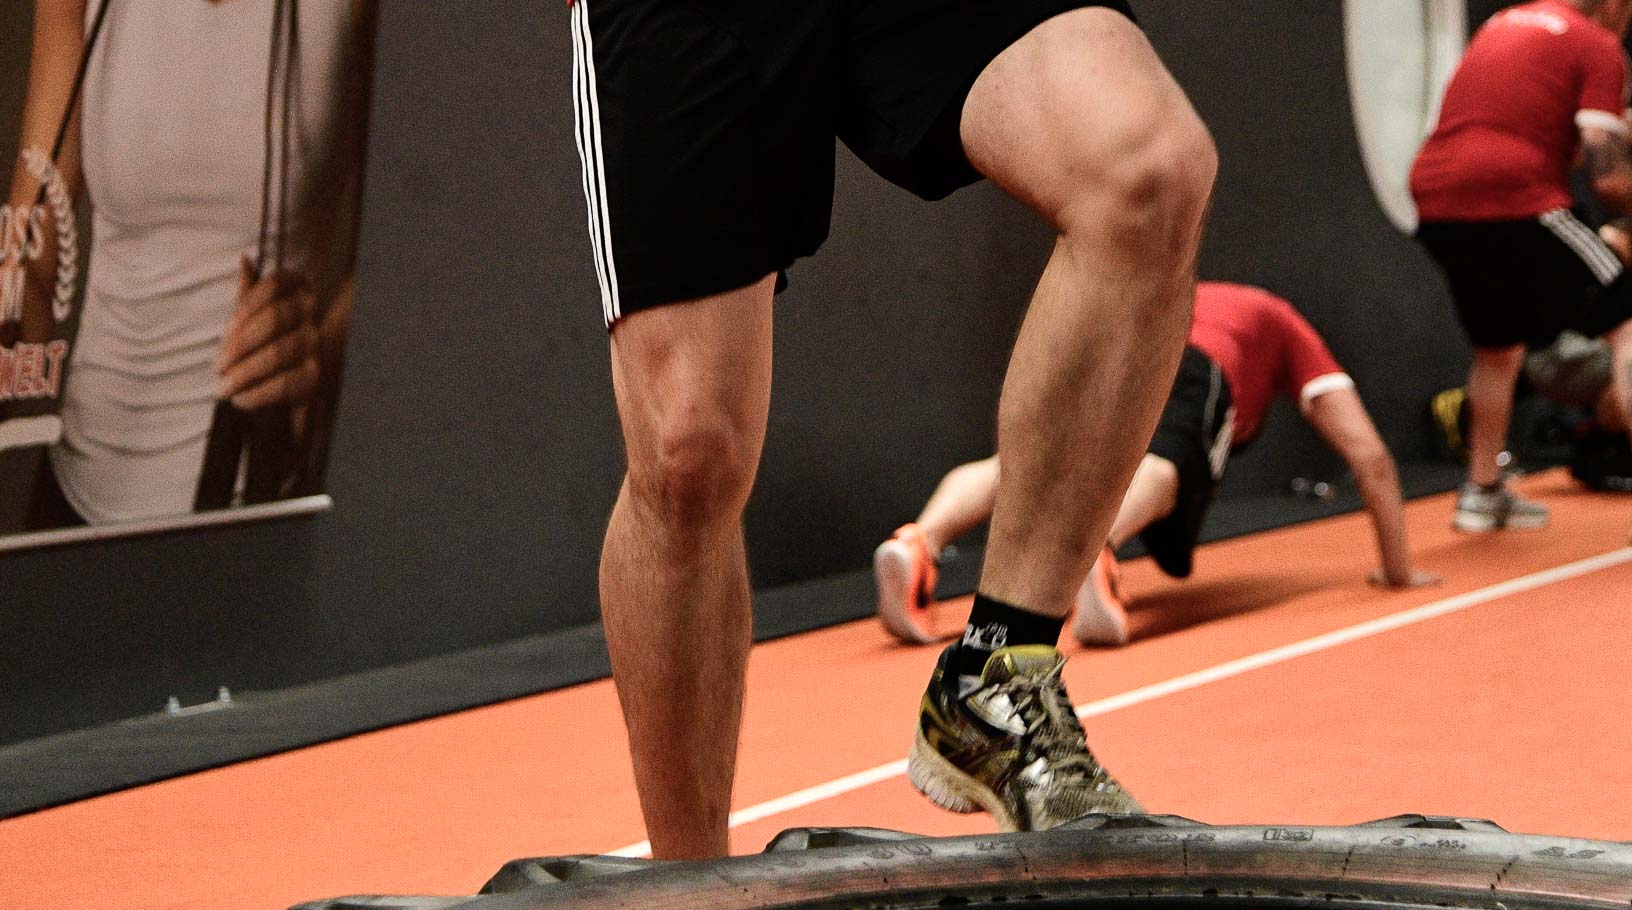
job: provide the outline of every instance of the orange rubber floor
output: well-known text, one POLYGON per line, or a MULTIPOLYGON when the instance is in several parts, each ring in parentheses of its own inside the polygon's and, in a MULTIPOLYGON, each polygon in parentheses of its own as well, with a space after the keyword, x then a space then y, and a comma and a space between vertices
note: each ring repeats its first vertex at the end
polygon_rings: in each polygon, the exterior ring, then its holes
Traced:
MULTIPOLYGON (((1351 823, 1406 812, 1488 817, 1518 831, 1632 840, 1632 636, 1626 621, 1632 601, 1632 497, 1587 495, 1556 473, 1521 484, 1555 508, 1553 529, 1468 538, 1449 531, 1450 498, 1437 496, 1408 506, 1414 548, 1424 566, 1447 577, 1437 588, 1385 594, 1362 582, 1374 557, 1365 517, 1342 517, 1203 547, 1192 582, 1166 581, 1144 560, 1126 566, 1125 583, 1139 599, 1132 646, 1075 654, 1066 675, 1097 753, 1150 809, 1211 822, 1351 823)), ((416 723, 89 800, 0 823, 0 908, 280 908, 301 900, 350 893, 472 893, 503 861, 520 856, 636 849, 643 835, 614 692, 600 682, 416 723)), ((755 851, 779 829, 804 825, 867 825, 941 834, 991 830, 989 818, 943 814, 916 795, 899 772, 934 649, 894 645, 873 622, 860 622, 759 645, 753 653, 738 792, 735 850, 755 851)), ((966 602, 940 607, 955 625, 966 602)))

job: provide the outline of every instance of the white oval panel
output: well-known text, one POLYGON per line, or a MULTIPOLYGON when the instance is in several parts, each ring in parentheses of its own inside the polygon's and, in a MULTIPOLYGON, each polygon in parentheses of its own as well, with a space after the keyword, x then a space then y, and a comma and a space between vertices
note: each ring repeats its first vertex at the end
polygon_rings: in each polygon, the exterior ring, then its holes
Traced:
POLYGON ((1467 16, 1465 0, 1344 0, 1345 44, 1351 105, 1368 178, 1385 213, 1402 232, 1414 233, 1418 220, 1408 187, 1409 171, 1416 152, 1435 122, 1441 95, 1466 45, 1467 16))

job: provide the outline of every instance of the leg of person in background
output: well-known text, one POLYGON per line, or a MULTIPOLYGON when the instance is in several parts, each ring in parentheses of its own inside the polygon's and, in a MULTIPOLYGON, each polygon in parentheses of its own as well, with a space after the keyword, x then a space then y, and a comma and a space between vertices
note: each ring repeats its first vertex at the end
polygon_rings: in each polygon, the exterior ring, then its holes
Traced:
POLYGON ((1034 29, 988 64, 965 99, 961 133, 969 160, 984 176, 1050 221, 1059 231, 1055 249, 1035 292, 1010 363, 999 408, 998 448, 1002 466, 982 577, 963 641, 944 652, 924 699, 908 777, 932 800, 953 811, 989 810, 1004 829, 1045 829, 1092 811, 1138 811, 1138 806, 1091 757, 1060 677, 1062 661, 1054 647, 1077 592, 1102 546, 1173 381, 1188 329, 1194 293, 1194 264, 1216 167, 1212 138, 1139 29, 1116 11, 1090 7, 1056 16, 1034 29))
POLYGON ((1073 626, 1074 637, 1083 644, 1106 645, 1125 645, 1129 639, 1126 600, 1120 589, 1120 574, 1115 552, 1152 524, 1172 514, 1177 504, 1180 484, 1178 470, 1172 462, 1159 456, 1147 454, 1140 463, 1111 529, 1106 545, 1095 562, 1088 579, 1079 589, 1073 626))
MULTIPOLYGON (((961 630, 938 630, 931 625, 927 607, 932 600, 936 575, 935 558, 945 547, 990 519, 999 478, 998 459, 994 457, 956 467, 943 478, 915 522, 903 526, 875 551, 874 562, 881 618, 889 631, 908 643, 931 643, 961 630)), ((1148 454, 1142 458, 1117 513, 1107 542, 1087 581, 1078 590, 1073 628, 1078 641, 1088 644, 1126 644, 1128 635, 1125 604, 1118 587, 1119 572, 1113 552, 1153 523, 1173 513, 1179 489, 1178 469, 1168 459, 1148 454)))
POLYGON ((1115 520, 1108 538, 1107 550, 1119 549, 1150 525, 1172 513, 1176 505, 1179 486, 1178 470, 1172 462, 1159 456, 1147 454, 1141 461, 1115 520))
POLYGON ((995 501, 999 477, 999 462, 996 456, 955 467, 942 480, 916 521, 931 552, 936 553, 990 519, 995 501))
POLYGON ((1599 428, 1607 431, 1624 433, 1632 430, 1632 426, 1622 409, 1613 382, 1604 388, 1593 409, 1594 419, 1599 428))
MULTIPOLYGON (((1611 381, 1608 391, 1609 402, 1601 401, 1598 410, 1599 419, 1606 429, 1632 430, 1632 321, 1626 321, 1605 335, 1605 339, 1610 345, 1612 357, 1611 381), (1605 407, 1612 403, 1613 408, 1605 407)), ((1624 217, 1613 220, 1599 229, 1599 236, 1625 266, 1632 266, 1632 218, 1624 217)))
MULTIPOLYGON (((931 643, 961 630, 939 630, 932 626, 927 608, 932 599, 936 575, 935 554, 990 519, 998 481, 998 460, 994 457, 956 467, 943 478, 916 521, 902 527, 875 551, 874 562, 881 618, 889 632, 909 643, 931 643)), ((1083 644, 1127 644, 1128 638, 1127 618, 1114 551, 1175 510, 1179 488, 1178 470, 1170 460, 1148 453, 1141 461, 1114 520, 1107 543, 1077 595, 1073 632, 1083 644)))
POLYGON ((926 644, 942 639, 956 630, 936 630, 927 607, 933 602, 938 575, 936 561, 945 547, 990 519, 998 482, 998 461, 996 456, 956 467, 943 478, 915 522, 904 525, 875 550, 874 561, 879 616, 890 633, 907 643, 926 644))
POLYGON ((1473 532, 1493 531, 1504 527, 1525 528, 1544 528, 1549 517, 1545 507, 1519 499, 1511 494, 1505 485, 1506 443, 1512 417, 1514 392, 1525 354, 1523 345, 1501 348, 1475 348, 1467 386, 1469 429, 1467 441, 1469 457, 1468 479, 1459 496, 1453 525, 1459 530, 1473 532))
POLYGON ((1611 379, 1608 392, 1614 404, 1614 410, 1620 418, 1614 423, 1623 428, 1632 426, 1632 320, 1622 324, 1604 336, 1610 347, 1612 362, 1611 379))
POLYGON ((766 427, 771 379, 772 277, 739 291, 633 313, 618 323, 612 334, 613 378, 629 465, 608 529, 600 569, 602 612, 614 677, 628 730, 637 786, 654 856, 666 859, 710 858, 726 855, 729 811, 751 631, 750 591, 740 519, 755 476, 766 427))
MULTIPOLYGON (((1632 434, 1632 336, 1632 326, 1624 324, 1609 336, 1612 355, 1612 375, 1610 385, 1599 398, 1595 412, 1600 427, 1606 431, 1632 434)), ((1622 216, 1601 227, 1599 234, 1625 266, 1632 266, 1632 218, 1622 216)))

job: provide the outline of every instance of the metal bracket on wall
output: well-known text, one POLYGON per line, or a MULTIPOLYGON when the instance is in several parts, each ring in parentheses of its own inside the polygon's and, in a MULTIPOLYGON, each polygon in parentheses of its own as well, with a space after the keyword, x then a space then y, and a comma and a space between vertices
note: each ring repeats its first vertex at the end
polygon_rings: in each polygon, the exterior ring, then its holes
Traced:
POLYGON ((173 695, 168 698, 164 710, 165 714, 172 717, 182 717, 221 710, 232 707, 234 703, 229 687, 219 686, 215 700, 188 706, 183 706, 178 697, 173 695))

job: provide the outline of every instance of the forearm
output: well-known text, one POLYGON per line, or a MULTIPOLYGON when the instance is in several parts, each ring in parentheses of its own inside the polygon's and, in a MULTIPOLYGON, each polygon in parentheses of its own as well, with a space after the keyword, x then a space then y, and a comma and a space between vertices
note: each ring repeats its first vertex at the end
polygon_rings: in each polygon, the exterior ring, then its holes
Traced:
POLYGON ((1390 584, 1407 584, 1411 577, 1411 562, 1407 541, 1403 502, 1396 466, 1391 458, 1385 458, 1354 466, 1355 474, 1361 495, 1372 521, 1384 576, 1390 584))

